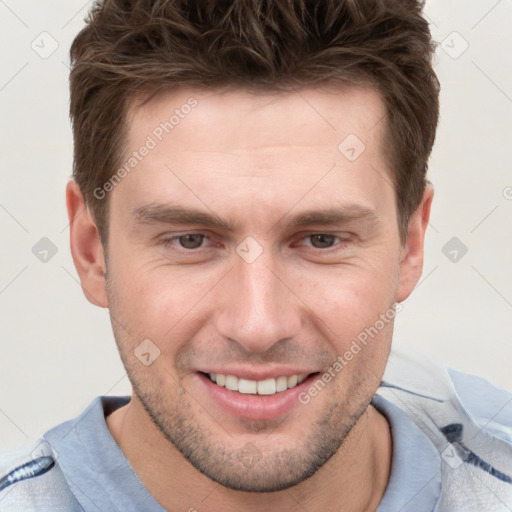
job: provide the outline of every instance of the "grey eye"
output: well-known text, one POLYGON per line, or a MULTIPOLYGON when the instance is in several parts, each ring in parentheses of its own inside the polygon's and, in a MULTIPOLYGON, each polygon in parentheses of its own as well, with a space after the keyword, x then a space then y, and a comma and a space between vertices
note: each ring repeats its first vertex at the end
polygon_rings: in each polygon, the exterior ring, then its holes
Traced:
POLYGON ((325 234, 316 234, 308 236, 311 240, 312 246, 316 248, 326 248, 330 247, 334 244, 337 237, 335 235, 325 234))
POLYGON ((188 249, 195 249, 201 246, 202 242, 206 235, 198 234, 187 234, 182 236, 178 237, 179 242, 182 247, 188 249))

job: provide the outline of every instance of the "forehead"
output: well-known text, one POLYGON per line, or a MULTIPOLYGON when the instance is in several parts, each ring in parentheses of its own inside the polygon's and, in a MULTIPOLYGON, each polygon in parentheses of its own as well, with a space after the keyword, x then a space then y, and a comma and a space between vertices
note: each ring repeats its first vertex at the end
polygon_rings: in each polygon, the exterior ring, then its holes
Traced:
POLYGON ((391 183, 382 141, 385 107, 378 93, 370 88, 332 84, 306 88, 296 92, 250 91, 233 87, 209 90, 198 88, 184 87, 163 93, 142 104, 136 102, 129 111, 128 149, 125 160, 135 163, 115 191, 112 201, 122 192, 124 203, 134 208, 152 202, 185 204, 226 212, 226 198, 234 213, 243 206, 245 211, 270 217, 272 212, 279 216, 301 198, 303 204, 335 206, 342 198, 349 198, 364 207, 372 208, 394 196, 391 183), (144 157, 137 160, 131 155, 145 146, 144 157), (279 213, 274 205, 282 206, 279 213))
POLYGON ((209 143, 235 150, 234 143, 243 141, 243 149, 265 145, 274 146, 281 143, 289 145, 294 140, 296 145, 335 144, 351 132, 369 144, 380 136, 386 111, 379 93, 369 86, 359 86, 337 83, 326 83, 295 91, 250 90, 234 86, 212 89, 185 87, 178 87, 169 92, 163 92, 143 103, 135 101, 129 109, 129 142, 135 143, 156 130, 156 136, 182 133, 183 138, 202 135, 207 131, 209 136, 201 138, 203 147, 209 147, 209 143), (171 130, 160 133, 158 121, 171 122, 171 130), (182 122, 190 115, 192 121, 182 122))

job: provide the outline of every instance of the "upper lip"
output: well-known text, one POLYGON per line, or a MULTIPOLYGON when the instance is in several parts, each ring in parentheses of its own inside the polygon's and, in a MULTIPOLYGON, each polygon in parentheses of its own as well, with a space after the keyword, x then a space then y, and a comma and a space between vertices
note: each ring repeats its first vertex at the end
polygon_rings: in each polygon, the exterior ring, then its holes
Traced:
POLYGON ((208 374, 210 373, 215 374, 232 375, 240 379, 259 381, 271 378, 277 379, 279 377, 284 376, 289 377, 295 375, 308 375, 312 373, 316 373, 316 370, 285 367, 262 368, 236 367, 224 367, 222 368, 215 368, 201 369, 198 371, 208 374))

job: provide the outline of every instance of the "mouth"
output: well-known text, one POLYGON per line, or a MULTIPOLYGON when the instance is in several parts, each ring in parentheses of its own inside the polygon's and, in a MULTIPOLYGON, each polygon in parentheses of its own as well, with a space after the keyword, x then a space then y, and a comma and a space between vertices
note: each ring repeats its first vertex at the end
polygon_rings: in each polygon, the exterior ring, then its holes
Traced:
POLYGON ((305 374, 286 376, 280 376, 276 378, 269 378, 261 380, 253 380, 241 378, 231 375, 208 373, 202 373, 206 376, 214 383, 221 387, 225 387, 228 390, 237 392, 242 394, 263 395, 273 395, 277 393, 281 393, 295 387, 301 383, 312 374, 305 374))
POLYGON ((238 417, 256 421, 263 420, 270 420, 282 417, 294 410, 306 410, 298 398, 311 384, 320 372, 305 374, 299 374, 254 380, 246 379, 227 374, 212 373, 199 371, 195 374, 200 378, 196 381, 200 388, 200 393, 204 393, 216 406, 233 417, 238 417))

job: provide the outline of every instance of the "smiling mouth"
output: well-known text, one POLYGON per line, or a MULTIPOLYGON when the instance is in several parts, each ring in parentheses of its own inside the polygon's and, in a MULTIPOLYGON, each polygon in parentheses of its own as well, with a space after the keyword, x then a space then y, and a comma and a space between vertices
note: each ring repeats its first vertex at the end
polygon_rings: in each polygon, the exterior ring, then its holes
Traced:
POLYGON ((295 387, 303 382, 306 378, 316 374, 307 374, 287 376, 282 376, 275 378, 270 378, 258 381, 240 378, 230 375, 207 373, 200 372, 220 387, 224 387, 229 390, 243 394, 262 395, 272 395, 283 392, 287 390, 295 387))

